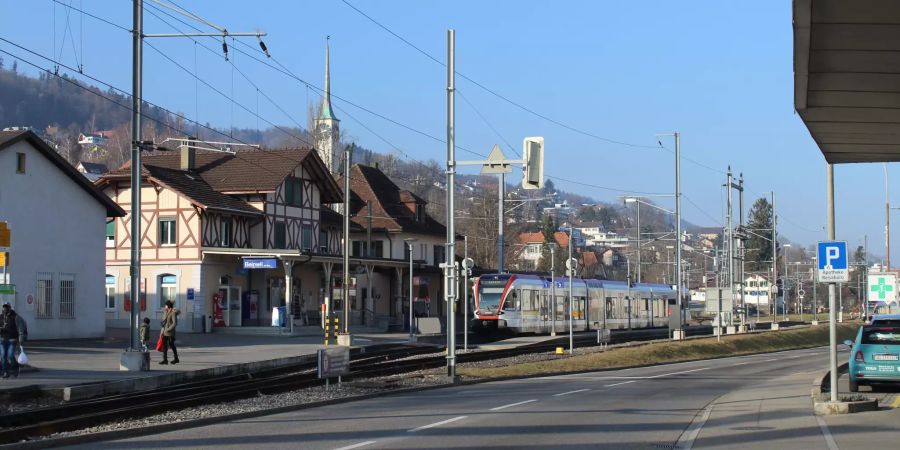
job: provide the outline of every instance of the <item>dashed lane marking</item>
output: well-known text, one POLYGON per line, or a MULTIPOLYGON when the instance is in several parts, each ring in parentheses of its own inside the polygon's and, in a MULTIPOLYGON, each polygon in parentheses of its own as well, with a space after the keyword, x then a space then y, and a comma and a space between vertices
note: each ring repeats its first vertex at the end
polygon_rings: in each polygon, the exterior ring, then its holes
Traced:
POLYGON ((347 446, 336 449, 334 450, 349 450, 358 448, 369 445, 373 444, 377 441, 367 441, 363 442, 347 446))
POLYGON ((827 446, 829 450, 840 450, 836 443, 827 425, 823 419, 819 416, 815 416, 817 422, 822 432, 827 446))
POLYGON ((512 407, 538 401, 537 399, 530 399, 532 400, 528 400, 510 404, 505 405, 489 409, 491 410, 489 411, 498 411, 512 407))
POLYGON ((578 389, 580 390, 575 390, 561 393, 555 394, 553 395, 556 396, 563 396, 571 394, 589 391, 592 389, 578 389))
POLYGON ((462 420, 469 416, 457 416, 457 417, 434 423, 408 430, 411 433, 435 427, 462 420))
POLYGON ((631 380, 629 381, 625 381, 623 382, 606 385, 602 386, 605 387, 612 387, 626 384, 633 383, 637 382, 637 380, 631 380))
POLYGON ((898 396, 896 397, 891 405, 891 408, 900 408, 900 395, 896 395, 898 396))

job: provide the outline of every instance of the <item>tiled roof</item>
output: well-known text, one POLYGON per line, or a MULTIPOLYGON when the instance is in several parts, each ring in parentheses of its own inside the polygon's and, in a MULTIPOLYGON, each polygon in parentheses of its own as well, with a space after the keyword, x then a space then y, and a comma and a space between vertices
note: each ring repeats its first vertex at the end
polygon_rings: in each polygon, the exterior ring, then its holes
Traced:
MULTIPOLYGON (((325 226, 332 226, 342 228, 343 224, 343 215, 326 206, 323 206, 320 211, 320 222, 325 226)), ((351 220, 350 225, 350 232, 356 232, 364 231, 366 229, 351 220)))
MULTIPOLYGON (((191 173, 197 175, 213 190, 224 194, 237 193, 273 192, 297 166, 303 164, 320 185, 322 203, 338 203, 342 201, 341 190, 314 150, 305 149, 263 150, 258 148, 248 150, 238 150, 233 154, 227 153, 197 150, 195 168, 191 173)), ((178 151, 154 151, 142 156, 142 164, 145 168, 151 166, 180 171, 180 155, 178 151)), ((130 178, 130 161, 121 167, 107 174, 103 179, 130 178)))
POLYGON ((563 232, 558 231, 554 233, 554 238, 557 243, 560 247, 568 247, 569 243, 569 235, 563 232))
POLYGON ((148 173, 149 178, 158 182, 163 185, 180 193, 192 201, 206 208, 246 215, 263 215, 262 211, 237 198, 219 192, 211 188, 202 178, 185 171, 153 166, 144 166, 148 173))
POLYGON ((528 232, 519 234, 519 240, 524 244, 544 244, 544 237, 543 233, 539 232, 535 232, 531 233, 528 232))
POLYGON ((351 220, 365 228, 368 224, 368 211, 366 202, 371 201, 372 205, 372 217, 371 221, 373 229, 381 229, 394 232, 408 232, 421 234, 442 236, 446 234, 446 227, 426 214, 421 222, 415 220, 415 213, 405 206, 403 202, 416 201, 424 206, 425 201, 411 193, 403 191, 380 170, 373 167, 357 164, 351 168, 350 186, 354 197, 354 201, 358 200, 358 204, 352 205, 351 214, 351 220))
POLYGON ((582 253, 582 265, 586 266, 597 265, 598 261, 597 255, 592 251, 587 251, 582 253))
POLYGON ((31 131, 0 131, 0 151, 4 150, 21 141, 27 141, 36 149, 41 153, 52 163, 78 185, 105 207, 106 211, 107 217, 121 217, 125 215, 125 211, 106 195, 98 189, 69 163, 54 151, 46 142, 31 131))

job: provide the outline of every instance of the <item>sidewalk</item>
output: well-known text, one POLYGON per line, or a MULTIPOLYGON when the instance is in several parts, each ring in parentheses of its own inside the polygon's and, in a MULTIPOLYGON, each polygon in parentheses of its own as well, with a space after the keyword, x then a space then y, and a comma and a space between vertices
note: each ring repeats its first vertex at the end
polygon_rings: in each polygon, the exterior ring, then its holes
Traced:
MULTIPOLYGON (((881 409, 877 411, 835 416, 814 416, 810 394, 810 381, 817 375, 827 370, 827 365, 820 367, 811 367, 773 379, 761 379, 758 385, 730 392, 717 399, 703 412, 698 416, 702 426, 692 448, 733 450, 746 448, 811 449, 895 448, 900 422, 900 409, 896 409, 897 390, 860 393, 878 399, 881 409)), ((841 378, 840 389, 842 395, 848 393, 846 376, 841 378)))
MULTIPOLYGON (((234 364, 313 354, 319 349, 324 347, 322 337, 292 337, 222 334, 203 334, 181 333, 176 340, 180 362, 176 365, 158 365, 163 355, 159 352, 151 351, 151 372, 131 372, 119 370, 120 353, 128 346, 128 329, 109 329, 105 339, 36 341, 26 343, 25 347, 32 370, 24 369, 18 378, 0 379, 0 397, 5 391, 38 386, 43 388, 68 386, 85 383, 152 377, 177 372, 199 370, 234 364)), ((408 337, 405 333, 390 334, 354 334, 354 346, 365 346, 395 342, 406 342, 408 337)))

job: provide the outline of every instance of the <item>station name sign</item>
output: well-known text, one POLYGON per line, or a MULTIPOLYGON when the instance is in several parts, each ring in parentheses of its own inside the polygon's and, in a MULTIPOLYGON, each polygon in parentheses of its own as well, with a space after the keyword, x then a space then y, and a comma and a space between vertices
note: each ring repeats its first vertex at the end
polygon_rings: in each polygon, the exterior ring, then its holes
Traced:
POLYGON ((243 261, 243 269, 277 269, 277 260, 274 258, 244 258, 243 261))

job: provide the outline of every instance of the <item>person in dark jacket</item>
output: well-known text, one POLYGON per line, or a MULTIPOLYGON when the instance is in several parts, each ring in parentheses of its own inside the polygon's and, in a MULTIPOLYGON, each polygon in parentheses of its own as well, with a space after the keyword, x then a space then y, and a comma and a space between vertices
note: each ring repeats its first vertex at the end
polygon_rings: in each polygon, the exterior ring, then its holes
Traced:
POLYGON ((177 323, 177 317, 180 312, 176 309, 171 301, 166 301, 164 308, 164 316, 161 324, 162 328, 161 332, 163 337, 163 359, 159 364, 164 365, 169 364, 168 357, 168 349, 171 347, 173 354, 172 364, 178 364, 179 360, 175 343, 175 339, 177 323))
POLYGON ((11 372, 14 376, 18 376, 19 372, 19 366, 16 361, 15 352, 16 348, 20 342, 24 342, 27 335, 27 328, 23 319, 19 318, 8 302, 4 303, 0 312, 0 371, 2 371, 2 378, 9 378, 11 372))

